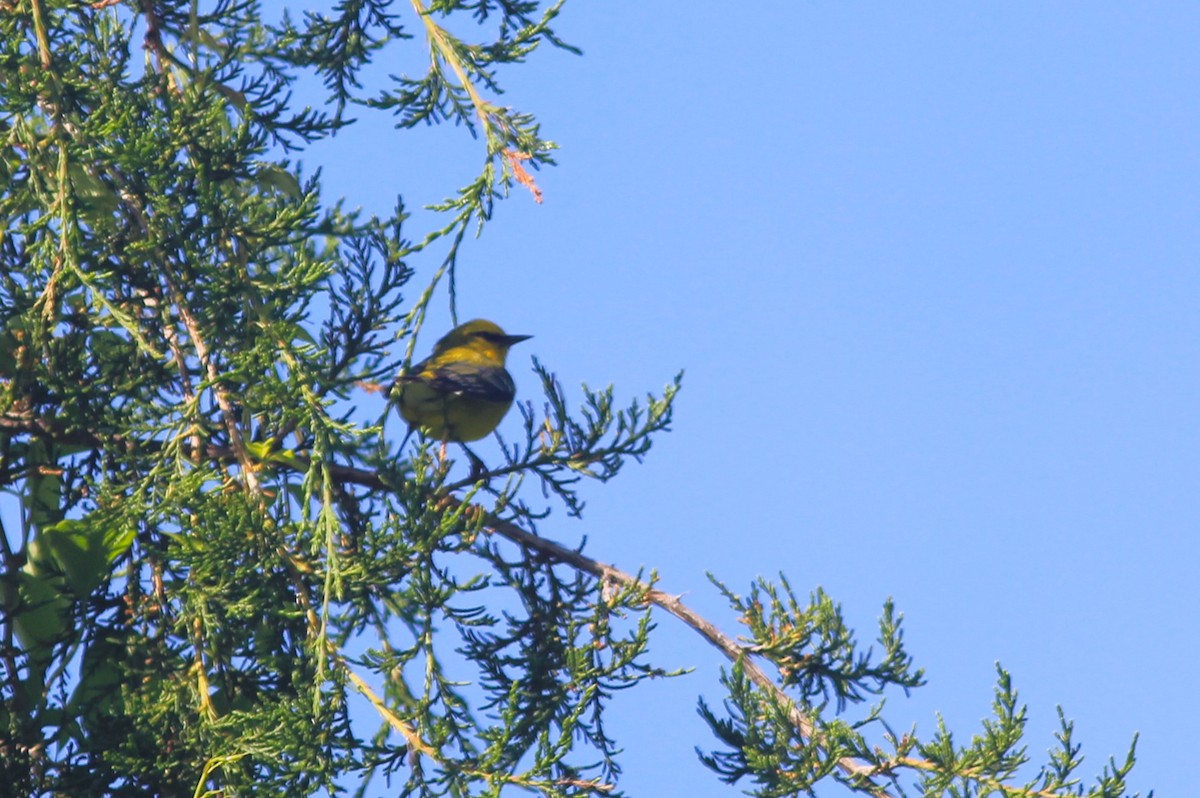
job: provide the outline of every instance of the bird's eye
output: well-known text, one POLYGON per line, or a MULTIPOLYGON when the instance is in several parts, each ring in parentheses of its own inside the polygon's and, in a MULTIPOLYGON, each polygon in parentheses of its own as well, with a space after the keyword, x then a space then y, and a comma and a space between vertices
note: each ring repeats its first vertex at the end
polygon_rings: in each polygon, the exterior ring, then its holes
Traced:
POLYGON ((493 332, 487 331, 481 331, 476 333, 476 336, 494 343, 499 343, 503 340, 503 336, 493 332))

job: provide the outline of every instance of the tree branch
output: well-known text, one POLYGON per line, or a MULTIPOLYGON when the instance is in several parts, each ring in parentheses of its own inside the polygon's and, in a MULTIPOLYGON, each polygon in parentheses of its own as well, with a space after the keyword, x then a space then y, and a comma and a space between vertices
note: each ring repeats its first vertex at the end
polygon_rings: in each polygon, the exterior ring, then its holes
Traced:
MULTIPOLYGON (((752 682, 769 693, 782 705, 788 708, 790 719, 803 737, 817 745, 822 745, 813 722, 750 656, 753 652, 682 602, 680 598, 662 591, 626 572, 550 540, 531 533, 510 522, 496 517, 480 506, 466 504, 448 494, 441 498, 447 510, 484 514, 488 529, 515 544, 588 574, 604 582, 642 590, 648 602, 663 609, 687 625, 741 668, 752 682)), ((328 464, 329 473, 335 481, 381 491, 391 491, 395 488, 376 471, 337 464, 328 464)), ((836 764, 839 770, 879 798, 894 798, 887 788, 875 782, 881 770, 849 757, 841 757, 836 764)), ((29 433, 52 434, 53 428, 46 422, 0 415, 0 429, 12 430, 24 425, 29 433)), ((226 462, 240 460, 239 453, 229 447, 210 444, 204 447, 204 456, 226 462)), ((279 467, 302 473, 310 465, 306 457, 296 457, 294 463, 272 462, 279 467)), ((92 437, 93 442, 100 446, 100 439, 92 437)))

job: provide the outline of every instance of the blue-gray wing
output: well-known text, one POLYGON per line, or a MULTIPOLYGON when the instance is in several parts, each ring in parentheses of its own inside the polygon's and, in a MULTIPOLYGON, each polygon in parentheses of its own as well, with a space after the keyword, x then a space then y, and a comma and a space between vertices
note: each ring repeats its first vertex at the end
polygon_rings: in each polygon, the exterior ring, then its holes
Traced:
POLYGON ((459 395, 479 399, 484 401, 508 403, 515 398, 515 385, 510 375, 504 368, 465 363, 452 363, 419 372, 419 379, 427 384, 438 393, 459 395))

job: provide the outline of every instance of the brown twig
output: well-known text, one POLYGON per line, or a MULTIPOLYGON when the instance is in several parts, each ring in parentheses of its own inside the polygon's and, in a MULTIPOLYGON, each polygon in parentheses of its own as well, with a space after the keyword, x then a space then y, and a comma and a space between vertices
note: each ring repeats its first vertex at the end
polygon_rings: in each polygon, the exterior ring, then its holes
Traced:
POLYGON ((531 155, 510 148, 505 149, 503 153, 510 166, 515 180, 530 191, 537 204, 543 204, 543 193, 532 176, 523 166, 522 161, 530 160, 531 155))

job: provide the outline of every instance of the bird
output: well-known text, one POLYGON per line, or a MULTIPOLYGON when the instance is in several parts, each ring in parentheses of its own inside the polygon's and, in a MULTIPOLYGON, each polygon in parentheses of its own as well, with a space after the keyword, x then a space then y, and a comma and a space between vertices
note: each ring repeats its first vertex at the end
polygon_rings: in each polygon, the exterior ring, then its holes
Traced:
POLYGON ((437 342, 430 356, 396 378, 388 394, 410 426, 401 449, 413 432, 418 430, 428 437, 443 442, 467 443, 484 438, 496 428, 511 407, 515 397, 515 384, 505 365, 509 347, 533 337, 528 335, 509 335, 495 323, 484 319, 476 319, 455 327, 437 342))

